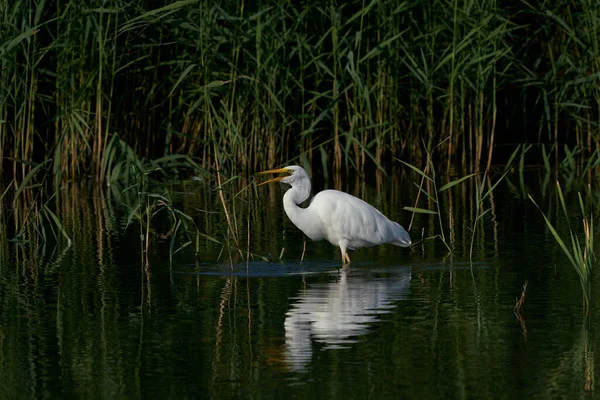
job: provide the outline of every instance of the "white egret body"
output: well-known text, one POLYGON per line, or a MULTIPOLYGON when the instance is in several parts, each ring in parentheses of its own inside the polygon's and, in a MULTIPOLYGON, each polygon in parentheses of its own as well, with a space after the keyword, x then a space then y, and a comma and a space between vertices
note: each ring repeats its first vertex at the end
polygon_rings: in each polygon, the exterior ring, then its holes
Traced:
POLYGON ((325 190, 317 193, 307 208, 302 208, 298 206, 310 196, 311 187, 310 178, 304 169, 299 166, 290 166, 284 168, 265 171, 260 174, 273 173, 285 173, 290 175, 277 177, 261 184, 278 181, 288 184, 292 187, 286 192, 283 198, 284 209, 287 215, 294 224, 312 240, 328 240, 331 244, 340 248, 343 263, 351 263, 347 250, 378 245, 388 243, 407 248, 411 243, 410 236, 401 225, 390 220, 377 209, 359 198, 337 190, 325 190))

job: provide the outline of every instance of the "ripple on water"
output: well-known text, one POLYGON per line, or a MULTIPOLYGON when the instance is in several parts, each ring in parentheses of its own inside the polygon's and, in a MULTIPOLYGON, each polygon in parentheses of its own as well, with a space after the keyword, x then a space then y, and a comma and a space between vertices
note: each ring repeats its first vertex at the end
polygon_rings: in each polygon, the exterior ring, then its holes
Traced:
POLYGON ((342 266, 338 263, 334 262, 313 262, 291 263, 260 261, 254 261, 247 264, 243 263, 234 264, 233 266, 228 263, 218 264, 209 264, 187 265, 188 269, 184 266, 179 266, 175 273, 221 276, 260 277, 280 277, 298 275, 331 274, 337 273, 342 266))

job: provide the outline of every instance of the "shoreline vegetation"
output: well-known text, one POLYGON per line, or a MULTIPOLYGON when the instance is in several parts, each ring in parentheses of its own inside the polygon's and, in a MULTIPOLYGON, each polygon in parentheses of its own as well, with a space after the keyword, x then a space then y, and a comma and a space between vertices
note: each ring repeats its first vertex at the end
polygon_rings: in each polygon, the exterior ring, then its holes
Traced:
POLYGON ((558 165, 573 154, 582 162, 598 158, 600 110, 600 10, 593 1, 513 2, 438 2, 354 1, 349 3, 272 1, 260 3, 188 0, 145 3, 117 1, 0 1, 0 166, 2 174, 22 181, 35 163, 50 161, 56 182, 90 176, 101 182, 107 181, 107 166, 114 151, 110 144, 117 135, 140 157, 153 159, 176 154, 194 157, 199 167, 211 171, 217 161, 224 172, 247 174, 288 161, 312 166, 326 174, 382 168, 395 158, 419 165, 436 145, 438 171, 458 167, 467 172, 477 172, 507 159, 518 144, 533 144, 531 163, 558 165))
MULTIPOLYGON (((277 0, 261 3, 186 0, 145 3, 121 1, 0 1, 0 173, 6 186, 0 189, 0 237, 40 249, 50 238, 71 245, 75 233, 65 221, 65 188, 78 181, 107 189, 108 195, 124 209, 125 229, 133 224, 140 229, 142 262, 148 265, 154 226, 168 219, 169 258, 188 247, 197 255, 202 242, 214 243, 229 260, 262 257, 250 249, 251 228, 260 218, 248 207, 258 200, 251 174, 284 163, 299 164, 315 172, 316 180, 334 178, 334 186, 345 191, 338 177, 349 174, 358 182, 374 172, 378 189, 385 171, 415 172, 414 203, 403 202, 404 210, 429 221, 429 232, 414 232, 423 240, 437 238, 453 253, 453 225, 460 216, 451 212, 452 190, 468 185, 473 207, 468 223, 469 249, 460 254, 472 260, 478 249, 483 219, 494 215, 493 191, 502 180, 521 201, 530 195, 524 172, 529 164, 542 166, 545 174, 539 185, 548 203, 560 198, 567 219, 562 190, 548 196, 551 171, 557 181, 559 169, 569 176, 564 191, 582 189, 571 177, 587 178, 590 194, 591 172, 600 165, 600 7, 593 1, 529 3, 521 2, 399 2, 390 0, 354 1, 349 3, 277 0), (174 204, 168 189, 159 182, 191 178, 203 182, 219 209, 221 232, 208 219, 198 221, 174 204)), ((551 231, 564 250, 563 236, 572 238, 572 251, 565 251, 581 278, 587 305, 589 301, 588 278, 593 258, 593 210, 589 199, 580 197, 572 218, 581 211, 585 220, 583 245, 577 243, 577 229, 551 231)))

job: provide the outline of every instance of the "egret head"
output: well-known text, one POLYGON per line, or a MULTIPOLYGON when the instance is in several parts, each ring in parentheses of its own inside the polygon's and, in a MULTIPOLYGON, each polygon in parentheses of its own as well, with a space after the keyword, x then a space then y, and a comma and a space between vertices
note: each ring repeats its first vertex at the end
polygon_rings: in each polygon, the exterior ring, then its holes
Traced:
POLYGON ((260 183, 258 186, 273 182, 282 182, 291 185, 300 181, 305 180, 309 180, 308 174, 306 172, 302 167, 295 165, 290 166, 278 169, 274 169, 261 172, 258 174, 269 174, 274 173, 285 174, 260 183))

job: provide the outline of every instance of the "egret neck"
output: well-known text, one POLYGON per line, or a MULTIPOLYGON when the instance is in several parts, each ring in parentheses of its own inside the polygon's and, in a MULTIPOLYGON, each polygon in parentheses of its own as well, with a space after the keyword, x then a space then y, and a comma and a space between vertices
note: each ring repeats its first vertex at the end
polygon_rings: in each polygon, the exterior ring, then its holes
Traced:
POLYGON ((313 232, 314 223, 311 219, 311 217, 305 208, 301 208, 299 205, 309 198, 311 190, 311 184, 309 179, 302 179, 295 183, 283 196, 283 203, 285 212, 294 225, 295 225, 309 237, 314 240, 317 235, 313 232))

